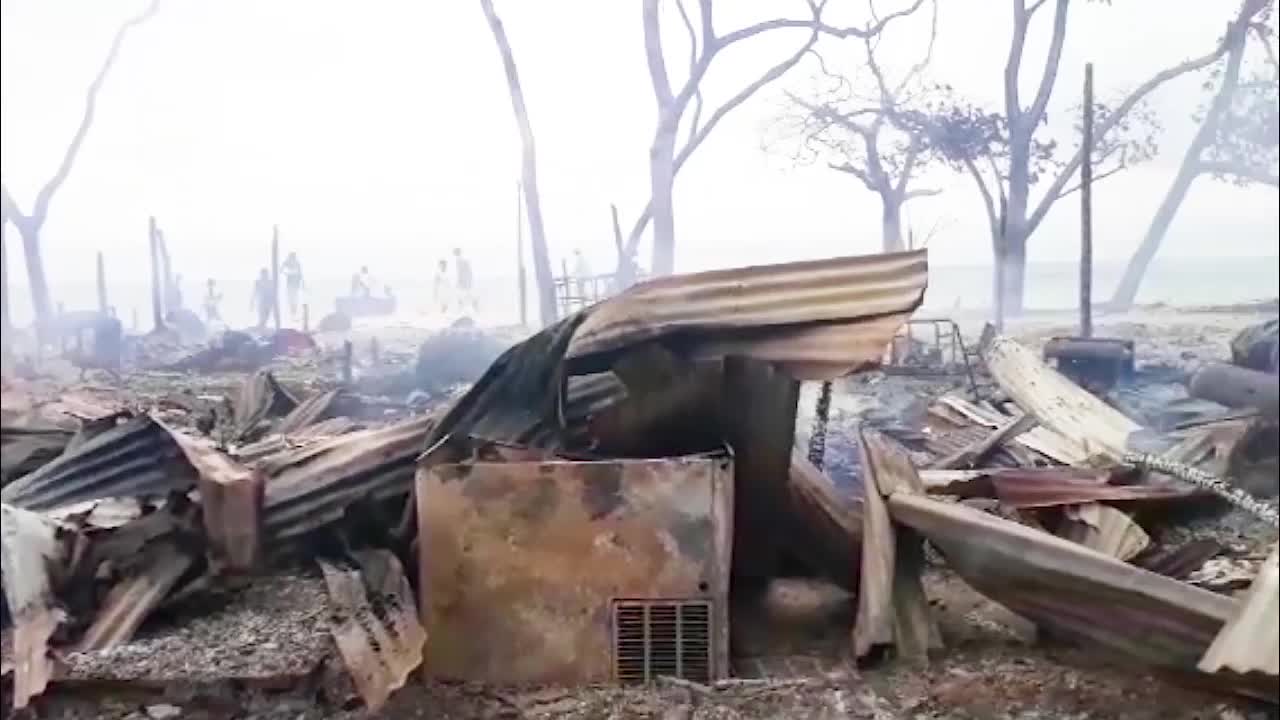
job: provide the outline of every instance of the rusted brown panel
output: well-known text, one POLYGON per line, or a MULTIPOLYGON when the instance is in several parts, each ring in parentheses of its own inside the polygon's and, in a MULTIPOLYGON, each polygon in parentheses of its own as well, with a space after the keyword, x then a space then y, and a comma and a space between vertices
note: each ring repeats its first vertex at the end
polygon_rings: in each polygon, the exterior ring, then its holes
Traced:
POLYGON ((77 652, 105 650, 128 642, 149 614, 159 606, 181 577, 194 562, 193 556, 170 541, 160 541, 145 549, 138 572, 121 581, 108 593, 92 623, 76 647, 77 652))
POLYGON ((198 487, 204 527, 214 562, 231 570, 246 571, 253 569, 260 559, 262 546, 261 534, 264 479, 261 470, 246 468, 228 457, 212 445, 170 430, 172 436, 199 475, 198 487))
POLYGON ((427 636, 419 620, 412 590, 396 557, 386 549, 353 553, 358 567, 344 567, 324 560, 320 561, 333 611, 329 616, 330 629, 354 683, 369 711, 375 712, 381 708, 393 692, 403 686, 413 671, 421 664, 427 636))
POLYGON ((735 454, 735 494, 738 499, 735 510, 734 575, 744 580, 762 580, 776 575, 780 549, 793 535, 793 519, 778 510, 786 506, 787 498, 785 487, 790 470, 794 438, 794 425, 799 394, 799 382, 763 362, 737 357, 726 358, 721 403, 721 425, 735 454))
POLYGON ((143 495, 162 495, 171 491, 185 491, 195 484, 196 474, 166 429, 149 416, 140 415, 99 434, 28 475, 5 486, 0 496, 5 503, 32 510, 45 510, 101 498, 143 495))
POLYGON ((718 652, 712 656, 712 675, 727 673, 727 599, 733 493, 731 477, 733 462, 726 457, 697 456, 671 459, 592 462, 481 463, 437 466, 420 470, 417 482, 421 592, 425 626, 430 637, 426 666, 429 675, 503 684, 604 682, 613 678, 610 633, 611 602, 616 599, 699 599, 713 601, 718 652))
MULTIPOLYGON (((821 330, 817 324, 872 323, 879 317, 910 312, 920 304, 927 281, 927 257, 924 251, 905 252, 740 268, 666 277, 646 282, 595 307, 579 328, 567 350, 569 358, 584 358, 677 332, 715 334, 724 342, 741 332, 769 329, 759 338, 741 337, 740 351, 753 356, 758 351, 770 356, 774 350, 788 354, 782 341, 760 347, 750 341, 791 340, 818 351, 825 365, 843 353, 860 354, 847 344, 848 336, 802 332, 806 329, 821 330)), ((881 337, 879 331, 876 352, 881 354, 900 324, 900 319, 881 337)))

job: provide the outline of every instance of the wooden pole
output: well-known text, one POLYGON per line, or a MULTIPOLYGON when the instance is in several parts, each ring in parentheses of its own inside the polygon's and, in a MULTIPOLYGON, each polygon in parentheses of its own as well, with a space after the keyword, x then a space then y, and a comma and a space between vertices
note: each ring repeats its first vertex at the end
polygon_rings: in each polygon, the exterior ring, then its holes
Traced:
POLYGON ((520 319, 521 325, 527 327, 528 323, 527 310, 527 286, 526 267, 524 263, 523 236, 523 184, 517 181, 517 201, 516 205, 517 213, 517 250, 518 284, 520 319))
POLYGON ((157 226, 155 232, 155 238, 161 270, 161 309, 162 315, 179 309, 167 306, 172 296, 173 278, 170 256, 167 249, 167 243, 162 229, 157 226))
POLYGON ((108 311, 109 305, 107 295, 105 273, 105 266, 103 253, 100 250, 97 254, 97 264, 96 269, 99 312, 105 315, 108 311))
POLYGON ((1081 168, 1081 245, 1080 268, 1080 336, 1086 338, 1091 337, 1093 332, 1092 311, 1092 261, 1093 257, 1092 236, 1092 197, 1091 190, 1092 174, 1093 126, 1093 66, 1088 62, 1085 67, 1083 131, 1083 158, 1081 168))
POLYGON ((353 377, 353 343, 349 340, 345 340, 343 348, 343 358, 342 371, 343 383, 348 386, 352 383, 353 377))
POLYGON ((164 329, 161 281, 159 233, 154 215, 149 220, 149 238, 151 262, 153 323, 155 331, 160 331, 164 329))
POLYGON ((277 331, 281 328, 280 313, 279 290, 279 237, 278 226, 273 226, 273 230, 271 250, 272 307, 271 309, 274 321, 274 326, 277 331))

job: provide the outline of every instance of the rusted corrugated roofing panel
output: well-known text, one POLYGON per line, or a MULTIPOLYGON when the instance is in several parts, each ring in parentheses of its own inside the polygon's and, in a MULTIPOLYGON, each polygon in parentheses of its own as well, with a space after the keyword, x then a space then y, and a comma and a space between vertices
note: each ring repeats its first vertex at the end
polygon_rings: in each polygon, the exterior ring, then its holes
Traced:
MULTIPOLYGON (((567 414, 561 389, 568 376, 610 371, 617 354, 648 341, 660 341, 683 359, 699 360, 729 356, 747 356, 779 364, 787 372, 799 378, 829 377, 879 361, 890 339, 922 299, 927 282, 926 252, 913 252, 763 266, 668 277, 645 283, 557 323, 504 353, 475 385, 450 409, 428 440, 429 446, 449 435, 469 435, 497 441, 541 444, 560 434, 567 414)), ((602 379, 597 390, 616 394, 602 379)))
MULTIPOLYGON (((910 312, 920 304, 927 281, 927 255, 922 251, 850 257, 723 270, 660 278, 636 286, 621 295, 595 307, 574 336, 567 353, 568 358, 587 358, 667 335, 683 333, 733 334, 737 331, 790 328, 798 334, 797 340, 813 342, 813 349, 824 348, 834 356, 836 349, 823 342, 849 339, 820 333, 800 333, 802 326, 843 323, 910 312)), ((875 350, 884 352, 882 343, 875 350)))
POLYGON ((1280 546, 1276 546, 1263 565, 1243 601, 1239 612, 1228 621, 1200 661, 1199 668, 1208 673, 1225 669, 1240 673, 1261 672, 1273 677, 1280 674, 1280 546))
POLYGON ((266 475, 263 510, 263 524, 266 538, 270 541, 292 538, 340 518, 350 504, 364 498, 382 498, 409 493, 415 471, 415 461, 422 449, 427 433, 435 421, 434 416, 421 416, 379 429, 350 433, 316 443, 264 460, 258 468, 266 475))
POLYGON ((164 494, 174 490, 185 491, 195 484, 196 474, 167 430, 147 415, 140 415, 90 438, 34 472, 4 487, 2 494, 3 502, 27 509, 39 511, 101 498, 164 494))
POLYGON ((346 567, 324 560, 319 560, 334 611, 329 614, 329 625, 339 651, 368 710, 374 712, 380 709, 394 691, 404 685, 412 671, 421 664, 427 635, 420 622, 412 590, 395 555, 385 549, 353 552, 356 567, 346 567))

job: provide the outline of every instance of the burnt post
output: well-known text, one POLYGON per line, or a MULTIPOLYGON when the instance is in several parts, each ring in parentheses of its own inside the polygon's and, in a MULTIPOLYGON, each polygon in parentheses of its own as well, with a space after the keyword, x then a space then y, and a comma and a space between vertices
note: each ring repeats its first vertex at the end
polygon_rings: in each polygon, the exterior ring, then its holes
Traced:
POLYGON ((520 320, 522 326, 527 326, 527 289, 526 268, 524 263, 523 246, 523 184, 517 181, 517 201, 516 205, 517 211, 517 255, 518 289, 520 320))
POLYGON ((159 238, 156 219, 152 215, 149 219, 149 237, 151 264, 153 325, 156 331, 164 330, 164 324, 162 306, 162 297, 159 238))
POLYGON ((352 366, 353 358, 353 343, 349 340, 345 340, 343 348, 343 361, 342 368, 343 384, 348 385, 352 384, 353 374, 352 366))
POLYGON ((97 254, 96 274, 97 280, 97 291, 99 311, 105 315, 108 311, 109 306, 106 287, 105 274, 105 266, 103 253, 100 250, 97 254))
POLYGON ((279 260, 278 256, 279 246, 278 242, 279 238, 278 226, 273 226, 273 230, 271 250, 272 314, 274 322, 274 326, 277 331, 281 328, 280 315, 279 290, 279 260))
POLYGON ((1091 185, 1092 179, 1093 123, 1093 63, 1087 63, 1085 67, 1083 127, 1083 158, 1081 166, 1081 244, 1080 267, 1080 336, 1086 338, 1091 337, 1093 329, 1092 316, 1092 261, 1093 257, 1092 236, 1092 202, 1091 185))

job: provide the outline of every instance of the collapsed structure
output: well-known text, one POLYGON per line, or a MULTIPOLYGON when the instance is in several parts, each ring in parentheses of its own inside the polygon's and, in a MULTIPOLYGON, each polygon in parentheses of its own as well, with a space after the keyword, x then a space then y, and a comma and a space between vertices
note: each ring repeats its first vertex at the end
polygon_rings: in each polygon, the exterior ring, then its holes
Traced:
POLYGON ((94 656, 126 645, 153 611, 288 561, 318 564, 330 610, 325 622, 361 699, 375 710, 421 666, 428 675, 503 684, 655 681, 666 676, 706 684, 730 674, 730 595, 754 594, 772 578, 796 572, 829 578, 858 597, 850 651, 860 657, 889 646, 900 656, 925 662, 942 644, 920 581, 927 541, 970 586, 1047 630, 1227 692, 1275 702, 1278 660, 1274 553, 1242 600, 1185 581, 1214 550, 1184 548, 1179 562, 1153 561, 1143 523, 1160 522, 1160 509, 1212 500, 1218 485, 1190 480, 1221 475, 1251 420, 1206 424, 1180 440, 1152 433, 1064 378, 1011 338, 988 338, 980 354, 1004 400, 950 393, 932 404, 925 467, 895 439, 869 428, 856 429, 858 484, 844 494, 794 444, 800 384, 874 367, 923 297, 928 275, 924 251, 701 273, 649 281, 561 321, 507 350, 463 396, 436 411, 385 424, 353 419, 352 396, 336 388, 300 401, 265 372, 251 377, 217 439, 181 431, 150 413, 126 413, 84 423, 77 431, 6 432, 6 484, 4 488, 4 592, 13 619, 12 704, 21 708, 50 689, 83 681, 94 656), (1002 515, 974 509, 971 498, 998 499, 1002 515))

